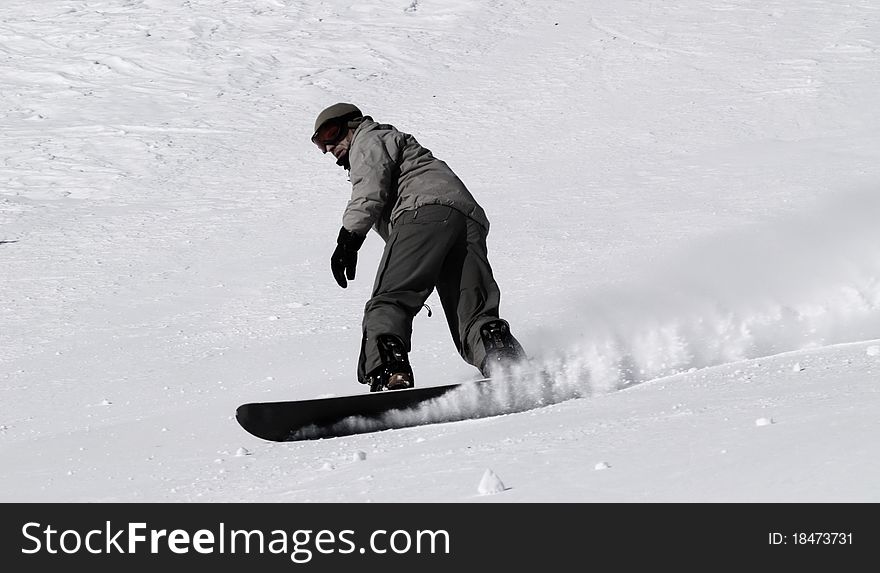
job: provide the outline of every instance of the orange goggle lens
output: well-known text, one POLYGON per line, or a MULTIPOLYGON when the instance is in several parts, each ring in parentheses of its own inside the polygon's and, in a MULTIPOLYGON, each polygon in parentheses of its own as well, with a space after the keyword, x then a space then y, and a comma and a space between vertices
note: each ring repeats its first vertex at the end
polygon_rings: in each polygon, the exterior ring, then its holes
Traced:
POLYGON ((343 139, 347 131, 342 123, 329 123, 320 127, 314 134, 311 139, 313 143, 320 147, 336 144, 343 139))

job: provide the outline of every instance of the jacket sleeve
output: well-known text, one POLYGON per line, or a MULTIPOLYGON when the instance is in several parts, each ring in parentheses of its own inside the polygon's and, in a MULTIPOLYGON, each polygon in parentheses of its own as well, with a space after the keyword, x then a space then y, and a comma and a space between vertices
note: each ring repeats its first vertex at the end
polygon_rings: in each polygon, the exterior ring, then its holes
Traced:
POLYGON ((390 208, 389 202, 396 200, 397 177, 399 169, 397 159, 399 151, 395 137, 386 138, 371 132, 362 134, 363 139, 355 141, 350 152, 350 177, 352 185, 352 195, 343 216, 343 226, 351 232, 365 236, 371 228, 381 222, 383 211, 390 208))

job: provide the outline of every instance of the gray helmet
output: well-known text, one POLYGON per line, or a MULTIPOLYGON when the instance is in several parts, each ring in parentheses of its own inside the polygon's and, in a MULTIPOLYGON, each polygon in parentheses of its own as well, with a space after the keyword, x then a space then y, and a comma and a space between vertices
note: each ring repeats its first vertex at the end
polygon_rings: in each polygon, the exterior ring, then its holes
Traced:
POLYGON ((318 116, 315 122, 314 131, 316 132, 326 123, 333 120, 352 119, 363 117, 362 111, 354 105, 349 103, 337 103, 323 110, 318 116))

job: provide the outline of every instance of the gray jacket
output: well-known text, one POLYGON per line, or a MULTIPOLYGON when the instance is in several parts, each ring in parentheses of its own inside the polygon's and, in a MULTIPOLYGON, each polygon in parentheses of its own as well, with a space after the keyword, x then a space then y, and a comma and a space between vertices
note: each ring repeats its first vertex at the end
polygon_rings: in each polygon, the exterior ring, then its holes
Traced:
POLYGON ((453 207, 477 222, 488 231, 489 223, 484 212, 463 183, 444 162, 434 157, 430 151, 419 144, 413 136, 399 131, 392 126, 378 123, 367 116, 356 129, 349 149, 350 178, 352 185, 352 195, 343 216, 343 227, 354 233, 365 236, 371 227, 387 240, 391 223, 404 212, 426 205, 439 204, 453 207))

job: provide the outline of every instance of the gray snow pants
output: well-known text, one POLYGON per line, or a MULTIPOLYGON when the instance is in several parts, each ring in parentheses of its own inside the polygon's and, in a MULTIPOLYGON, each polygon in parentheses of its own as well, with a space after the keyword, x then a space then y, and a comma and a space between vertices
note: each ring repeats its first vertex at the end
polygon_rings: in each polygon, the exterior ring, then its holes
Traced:
POLYGON ((495 281, 487 258, 486 229, 456 209, 442 205, 427 205, 400 215, 394 222, 381 259, 374 284, 372 297, 366 304, 363 323, 363 336, 357 379, 365 384, 367 375, 382 364, 376 342, 378 335, 391 334, 399 337, 410 352, 413 320, 433 290, 437 289, 449 328, 456 347, 465 361, 479 368, 486 354, 480 335, 480 326, 498 317, 500 291, 495 281))

